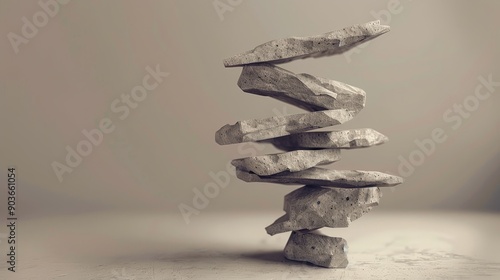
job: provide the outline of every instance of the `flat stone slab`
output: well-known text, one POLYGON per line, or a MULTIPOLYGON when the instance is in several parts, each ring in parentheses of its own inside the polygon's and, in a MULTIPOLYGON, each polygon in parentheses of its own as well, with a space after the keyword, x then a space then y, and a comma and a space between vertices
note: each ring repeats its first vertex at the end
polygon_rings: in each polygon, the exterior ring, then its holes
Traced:
POLYGON ((337 149, 347 149, 368 147, 385 143, 388 141, 388 137, 370 128, 363 128, 361 129, 352 129, 337 131, 307 132, 294 134, 268 140, 267 141, 271 143, 276 147, 283 150, 298 149, 334 148, 337 149))
POLYGON ((264 63, 244 66, 237 84, 243 91, 263 96, 268 96, 298 107, 311 111, 334 109, 345 109, 349 111, 358 112, 365 107, 366 94, 363 90, 341 82, 320 78, 307 74, 295 74, 289 71, 271 64, 264 63))
POLYGON ((238 169, 264 176, 271 175, 286 171, 294 172, 303 170, 322 164, 328 164, 340 160, 340 150, 336 149, 321 149, 319 150, 297 150, 283 153, 273 154, 236 159, 230 163, 238 169))
POLYGON ((232 125, 225 125, 215 133, 215 141, 221 145, 231 144, 244 142, 264 140, 310 130, 320 128, 336 125, 347 122, 354 117, 353 113, 342 108, 337 110, 329 110, 282 116, 276 116, 263 119, 256 119, 239 121, 232 125))
POLYGON ((256 182, 299 185, 314 185, 326 187, 345 188, 362 188, 380 186, 380 187, 393 186, 403 183, 403 178, 385 173, 374 171, 350 170, 335 170, 313 167, 302 171, 294 172, 283 172, 278 174, 267 176, 262 176, 242 170, 236 169, 236 174, 239 179, 248 182, 256 182))
POLYGON ((328 56, 343 53, 360 44, 377 37, 389 31, 390 27, 385 25, 381 25, 379 21, 374 21, 363 24, 355 25, 339 30, 315 36, 307 37, 293 37, 269 41, 256 47, 252 50, 228 58, 224 60, 225 67, 238 66, 255 63, 268 62, 272 62, 273 64, 282 63, 303 58, 328 56))
POLYGON ((290 260, 307 262, 319 266, 329 268, 343 268, 347 267, 348 263, 347 255, 348 247, 345 239, 336 237, 331 237, 317 233, 311 232, 296 232, 292 232, 288 241, 284 249, 284 256, 290 260))
POLYGON ((359 218, 370 211, 373 207, 378 205, 381 197, 382 193, 378 187, 364 188, 353 188, 349 189, 341 188, 325 188, 317 186, 305 186, 291 192, 284 197, 284 210, 286 214, 279 218, 272 224, 265 228, 268 234, 273 235, 284 232, 302 230, 312 230, 324 227, 336 228, 349 226, 351 222, 359 218))

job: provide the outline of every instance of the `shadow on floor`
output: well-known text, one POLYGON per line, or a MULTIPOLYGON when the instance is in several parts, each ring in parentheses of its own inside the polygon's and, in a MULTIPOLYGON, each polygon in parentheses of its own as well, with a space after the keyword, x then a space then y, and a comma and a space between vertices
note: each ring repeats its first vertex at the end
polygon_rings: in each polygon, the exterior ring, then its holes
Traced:
POLYGON ((264 265, 278 265, 287 266, 301 264, 301 262, 290 261, 285 258, 282 250, 266 251, 239 251, 228 252, 204 250, 200 250, 198 251, 170 254, 150 254, 130 256, 116 258, 111 262, 117 262, 121 263, 126 262, 150 262, 152 261, 178 264, 183 263, 205 263, 216 262, 231 263, 244 261, 264 265))

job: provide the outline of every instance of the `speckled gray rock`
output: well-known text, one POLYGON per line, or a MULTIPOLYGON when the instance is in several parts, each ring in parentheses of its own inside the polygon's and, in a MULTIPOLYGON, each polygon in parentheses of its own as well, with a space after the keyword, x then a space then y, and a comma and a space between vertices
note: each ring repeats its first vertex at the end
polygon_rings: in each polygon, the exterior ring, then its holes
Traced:
POLYGON ((403 178, 385 173, 374 171, 348 170, 331 170, 317 167, 313 167, 302 171, 294 172, 285 172, 278 174, 267 176, 261 176, 245 171, 237 169, 236 172, 237 177, 242 180, 248 182, 258 182, 299 185, 316 185, 325 187, 348 188, 362 188, 378 186, 382 187, 389 186, 394 186, 403 183, 403 178))
POLYGON ((306 229, 311 230, 323 227, 337 228, 340 227, 348 227, 351 222, 359 218, 364 214, 369 212, 373 207, 378 205, 382 194, 379 187, 346 189, 344 188, 324 188, 316 186, 304 186, 286 195, 284 199, 284 210, 286 214, 278 219, 266 228, 267 233, 271 235, 279 233, 306 229))
POLYGON ((343 108, 354 111, 354 112, 358 112, 365 107, 366 93, 362 89, 340 82, 332 80, 319 77, 311 76, 313 75, 302 73, 304 74, 300 74, 303 78, 307 78, 306 77, 312 81, 314 81, 332 92, 337 93, 336 103, 334 108, 343 108))
POLYGON ((368 147, 382 144, 388 141, 388 138, 375 130, 368 128, 361 129, 352 129, 339 131, 317 132, 307 132, 294 134, 277 138, 266 140, 271 143, 276 147, 284 150, 299 149, 324 148, 336 148, 347 149, 368 147))
POLYGON ((387 32, 390 30, 390 26, 381 25, 379 21, 373 21, 363 24, 355 25, 339 30, 315 36, 307 37, 293 37, 275 40, 262 44, 250 51, 233 56, 224 60, 224 66, 229 67, 262 62, 283 63, 288 61, 310 57, 319 57, 340 54, 360 44, 387 32))
POLYGON ((217 131, 215 135, 215 140, 218 144, 222 145, 245 142, 264 140, 309 130, 331 126, 346 122, 353 118, 353 113, 343 109, 329 110, 283 116, 278 116, 262 119, 256 119, 240 121, 233 125, 226 125, 217 131))
POLYGON ((241 159, 236 159, 232 161, 232 165, 241 170, 254 173, 258 175, 271 175, 286 171, 294 172, 303 170, 322 164, 328 164, 340 160, 340 150, 336 149, 322 149, 318 150, 298 150, 282 153, 243 158, 241 159))
POLYGON ((347 253, 348 249, 347 242, 343 238, 326 236, 315 232, 292 232, 284 250, 284 255, 287 259, 297 261, 304 261, 318 266, 330 268, 345 268, 348 264, 347 253))
POLYGON ((311 111, 334 109, 345 109, 350 111, 357 112, 364 108, 366 96, 365 92, 361 89, 339 82, 322 78, 318 78, 308 74, 295 74, 289 71, 271 64, 264 63, 244 66, 238 82, 239 87, 246 92, 264 96, 268 96, 301 108, 311 111))

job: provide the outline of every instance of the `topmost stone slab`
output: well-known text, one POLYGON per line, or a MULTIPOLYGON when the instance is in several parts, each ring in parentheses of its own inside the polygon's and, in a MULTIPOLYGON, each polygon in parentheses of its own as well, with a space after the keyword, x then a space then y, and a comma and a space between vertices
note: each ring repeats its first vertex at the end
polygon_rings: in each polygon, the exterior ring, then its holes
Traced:
POLYGON ((258 46, 250 51, 233 56, 224 60, 225 67, 239 66, 256 63, 269 62, 276 64, 309 57, 319 57, 340 54, 360 44, 372 39, 389 31, 390 27, 385 25, 381 25, 379 21, 374 21, 363 24, 355 25, 350 27, 316 36, 306 37, 294 37, 286 38, 270 41, 258 46))

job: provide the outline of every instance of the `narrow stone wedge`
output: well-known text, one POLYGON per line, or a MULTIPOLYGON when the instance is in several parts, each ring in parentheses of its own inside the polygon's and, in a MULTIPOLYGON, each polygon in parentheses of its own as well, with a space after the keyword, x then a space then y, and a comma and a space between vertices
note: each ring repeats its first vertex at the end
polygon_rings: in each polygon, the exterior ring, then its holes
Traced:
POLYGON ((230 57, 224 60, 225 67, 238 66, 255 63, 268 62, 275 64, 310 57, 319 57, 340 54, 360 44, 372 39, 389 31, 390 27, 385 25, 381 25, 379 21, 374 21, 363 24, 355 25, 339 30, 319 35, 308 37, 292 37, 269 41, 254 48, 253 50, 230 57))
POLYGON ((286 214, 278 219, 266 228, 268 234, 273 235, 284 232, 302 230, 306 229, 311 230, 325 227, 336 228, 349 226, 351 222, 359 218, 364 214, 369 212, 373 207, 378 205, 382 194, 378 187, 350 189, 334 188, 324 188, 316 186, 304 186, 286 195, 284 199, 284 210, 286 214))
POLYGON ((340 160, 340 150, 336 149, 323 149, 319 150, 298 150, 282 153, 243 158, 241 159, 235 159, 230 163, 238 169, 264 176, 271 175, 286 171, 294 172, 303 170, 322 164, 328 164, 340 160))
POLYGON ((278 116, 262 119, 256 119, 240 121, 233 125, 225 125, 215 133, 215 141, 221 145, 231 144, 244 142, 264 140, 310 130, 320 128, 336 125, 346 122, 353 118, 353 113, 343 109, 330 110, 283 116, 278 116))
POLYGON ((388 141, 387 137, 377 131, 370 128, 364 128, 362 129, 352 129, 339 131, 317 132, 307 132, 294 134, 268 140, 267 141, 271 143, 276 147, 283 150, 298 149, 334 148, 337 149, 347 149, 368 147, 382 144, 388 141))
POLYGON ((345 109, 351 111, 358 112, 365 107, 366 94, 363 90, 344 83, 326 79, 318 78, 308 74, 295 74, 289 71, 271 64, 257 64, 244 66, 238 82, 239 87, 246 92, 264 96, 268 96, 301 108, 311 111, 334 109, 345 109))
POLYGON ((348 248, 346 240, 338 237, 332 237, 312 232, 296 232, 292 232, 284 250, 284 255, 287 259, 297 261, 304 261, 319 266, 329 268, 345 268, 348 264, 347 254, 348 248))
POLYGON ((385 173, 374 171, 348 170, 333 170, 316 167, 305 170, 296 172, 285 172, 269 176, 260 176, 256 174, 237 169, 236 172, 237 177, 242 180, 248 182, 262 182, 267 183, 311 185, 316 185, 325 187, 348 188, 361 188, 379 186, 381 187, 397 185, 403 183, 403 178, 385 173))

